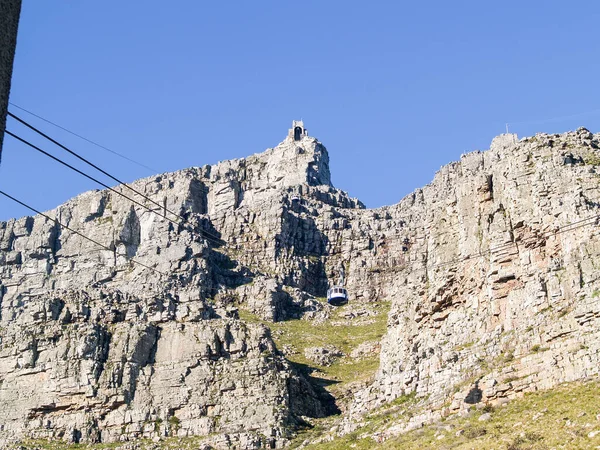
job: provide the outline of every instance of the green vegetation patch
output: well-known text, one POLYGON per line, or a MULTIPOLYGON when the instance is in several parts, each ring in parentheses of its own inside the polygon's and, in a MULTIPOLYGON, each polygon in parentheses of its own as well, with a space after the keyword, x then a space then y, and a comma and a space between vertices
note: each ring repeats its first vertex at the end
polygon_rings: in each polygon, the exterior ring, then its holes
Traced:
POLYGON ((468 417, 451 419, 397 436, 386 436, 385 430, 394 424, 406 420, 407 414, 388 414, 383 421, 382 416, 366 417, 366 424, 354 432, 331 441, 307 446, 307 450, 321 449, 326 450, 348 449, 390 449, 409 450, 434 449, 472 450, 528 450, 559 449, 580 450, 600 447, 600 420, 596 417, 600 412, 600 384, 596 381, 585 383, 569 383, 549 390, 528 394, 522 398, 514 400, 502 407, 488 408, 479 411, 473 410, 468 417), (489 414, 489 420, 479 421, 482 414, 489 414))
POLYGON ((296 364, 309 367, 321 373, 323 377, 343 383, 363 380, 373 376, 379 365, 379 355, 356 360, 350 359, 349 354, 362 343, 372 341, 379 342, 386 332, 387 317, 391 305, 390 301, 372 305, 378 313, 373 316, 348 319, 343 316, 357 306, 351 303, 333 310, 330 318, 322 323, 317 323, 307 320, 291 320, 273 323, 262 322, 259 318, 245 310, 240 310, 240 318, 250 323, 263 323, 269 327, 273 338, 278 348, 292 350, 286 352, 287 359, 296 364), (330 366, 320 366, 309 360, 304 355, 304 350, 311 347, 323 347, 328 345, 333 345, 343 352, 346 356, 339 359, 330 366))
POLYGON ((600 165, 600 156, 596 155, 595 153, 591 153, 584 158, 584 161, 586 165, 592 165, 596 166, 600 165))
POLYGON ((164 439, 156 443, 148 439, 140 439, 129 442, 121 442, 94 444, 69 444, 59 440, 54 441, 48 440, 27 440, 8 448, 12 450, 73 450, 77 449, 82 450, 102 450, 119 449, 142 450, 197 450, 208 437, 197 436, 181 438, 173 437, 164 439))

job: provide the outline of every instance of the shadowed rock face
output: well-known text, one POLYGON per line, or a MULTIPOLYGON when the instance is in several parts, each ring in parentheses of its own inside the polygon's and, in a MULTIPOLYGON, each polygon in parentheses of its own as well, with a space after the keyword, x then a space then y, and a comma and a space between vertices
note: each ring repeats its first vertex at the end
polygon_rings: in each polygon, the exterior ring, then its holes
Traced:
MULTIPOLYGON (((280 356, 266 328, 238 320, 239 306, 269 321, 318 316, 322 298, 343 267, 351 303, 392 300, 393 305, 381 351, 381 366, 372 385, 357 394, 349 414, 353 417, 412 390, 431 399, 432 410, 450 397, 449 413, 479 402, 493 402, 527 391, 597 374, 599 365, 597 264, 600 259, 600 242, 596 226, 560 228, 598 214, 598 137, 582 129, 572 133, 517 140, 513 134, 496 137, 489 151, 472 153, 441 169, 431 184, 403 199, 398 205, 371 210, 331 185, 327 151, 315 138, 293 134, 276 147, 250 157, 139 180, 132 184, 157 204, 147 203, 158 215, 107 191, 86 193, 47 213, 70 227, 108 246, 105 250, 43 218, 31 217, 0 223, 0 399, 7 407, 0 411, 0 437, 62 437, 67 440, 106 441, 163 435, 213 434, 240 447, 282 446, 290 429, 305 416, 319 417, 334 409, 280 356), (173 212, 186 218, 176 225, 165 218, 177 219, 173 212), (157 271, 133 264, 130 257, 157 271)), ((407 429, 446 413, 440 409, 407 422, 407 429)))

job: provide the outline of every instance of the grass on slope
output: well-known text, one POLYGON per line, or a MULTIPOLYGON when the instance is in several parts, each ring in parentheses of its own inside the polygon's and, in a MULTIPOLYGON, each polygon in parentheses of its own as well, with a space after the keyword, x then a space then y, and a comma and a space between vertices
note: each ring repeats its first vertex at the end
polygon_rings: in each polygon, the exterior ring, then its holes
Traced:
POLYGON ((424 449, 451 450, 535 450, 558 449, 578 450, 600 448, 600 383, 595 382, 564 384, 556 388, 527 395, 520 399, 514 400, 505 406, 492 409, 490 420, 480 421, 483 411, 472 411, 468 417, 451 419, 398 436, 381 439, 385 434, 385 430, 399 419, 393 414, 373 414, 367 424, 355 432, 331 441, 307 446, 305 450, 378 449, 419 450, 424 449))
MULTIPOLYGON (((271 329, 273 338, 279 350, 287 348, 293 350, 286 352, 286 359, 303 367, 307 366, 316 369, 323 374, 325 378, 336 381, 340 384, 364 380, 374 375, 379 365, 379 354, 358 360, 354 360, 349 357, 350 352, 363 343, 371 341, 380 342, 386 331, 387 318, 390 307, 390 302, 375 303, 372 307, 377 311, 376 315, 366 318, 361 317, 352 319, 344 319, 344 315, 357 306, 351 303, 333 310, 330 318, 322 324, 307 320, 291 320, 273 323, 263 322, 271 329), (304 350, 310 347, 322 347, 327 345, 333 345, 342 351, 346 356, 339 359, 330 366, 321 366, 307 359, 304 354, 304 350)), ((240 319, 252 322, 261 322, 256 316, 244 310, 240 310, 240 319)))
POLYGON ((64 450, 62 449, 74 450, 155 450, 159 449, 164 450, 198 450, 207 437, 195 437, 177 438, 167 438, 157 443, 155 443, 148 439, 141 439, 134 441, 97 444, 69 444, 63 441, 58 440, 54 441, 46 440, 27 440, 21 443, 8 447, 9 450, 64 450))

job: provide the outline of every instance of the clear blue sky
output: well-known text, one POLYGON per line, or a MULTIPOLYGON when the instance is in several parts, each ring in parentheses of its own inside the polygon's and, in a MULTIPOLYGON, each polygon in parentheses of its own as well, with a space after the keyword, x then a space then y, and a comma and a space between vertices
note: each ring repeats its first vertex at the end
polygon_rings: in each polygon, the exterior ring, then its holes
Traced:
MULTIPOLYGON (((541 132, 562 132, 582 126, 600 132, 599 45, 600 4, 595 1, 431 1, 427 2, 318 0, 295 2, 277 0, 213 2, 193 0, 71 1, 24 1, 19 33, 11 101, 159 170, 168 171, 250 155, 281 142, 293 119, 303 118, 310 134, 320 139, 330 152, 333 183, 372 207, 393 203, 431 180, 438 167, 459 158, 461 153, 488 147, 492 137, 503 132, 507 121, 520 136, 541 132), (577 114, 574 118, 546 120, 577 114)), ((6 137, 0 173, 0 187, 43 210, 50 209, 94 185, 6 137)), ((24 115, 127 181, 153 174, 24 115)), ((0 219, 28 214, 26 210, 0 198, 0 219)), ((9 120, 9 129, 32 136, 9 120)))

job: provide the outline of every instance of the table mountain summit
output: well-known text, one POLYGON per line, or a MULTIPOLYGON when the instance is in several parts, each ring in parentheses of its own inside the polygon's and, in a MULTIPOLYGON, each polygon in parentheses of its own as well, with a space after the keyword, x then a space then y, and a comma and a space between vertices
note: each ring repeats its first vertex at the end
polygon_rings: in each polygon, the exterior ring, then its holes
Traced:
POLYGON ((600 137, 584 129, 559 135, 542 134, 518 140, 515 135, 499 135, 486 152, 473 152, 442 168, 430 183, 392 206, 372 209, 332 186, 327 149, 296 120, 286 138, 278 146, 248 157, 146 178, 130 184, 142 197, 119 185, 116 190, 136 199, 137 205, 111 191, 89 191, 46 213, 53 221, 38 215, 0 223, 0 395, 0 441, 6 444, 33 438, 65 442, 98 443, 206 436, 206 444, 219 448, 278 448, 287 444, 297 429, 338 413, 334 435, 355 431, 368 412, 410 394, 425 402, 423 413, 396 423, 390 435, 470 409, 471 405, 500 403, 528 392, 598 375, 600 342, 598 338, 600 240, 598 232, 600 137), (336 310, 323 300, 342 270, 350 297, 350 304, 336 310), (339 345, 303 346, 303 333, 339 338, 339 345), (390 309, 386 325, 377 340, 371 332, 390 309), (366 366, 364 360, 374 362, 366 377, 347 370, 366 366), (327 354, 327 366, 303 357, 327 354))

